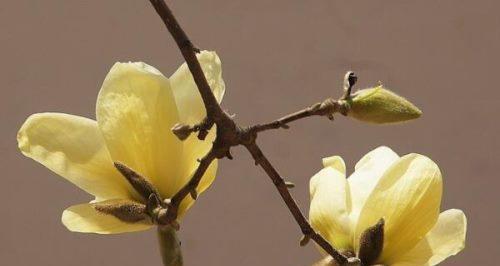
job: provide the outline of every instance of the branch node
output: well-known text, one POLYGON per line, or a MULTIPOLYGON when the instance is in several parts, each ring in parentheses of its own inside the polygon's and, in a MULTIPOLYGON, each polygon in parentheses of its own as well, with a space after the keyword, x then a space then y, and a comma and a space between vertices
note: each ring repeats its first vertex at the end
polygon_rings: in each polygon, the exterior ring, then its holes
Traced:
POLYGON ((288 189, 290 189, 295 188, 295 184, 293 182, 287 181, 286 180, 285 184, 288 189))
POLYGON ((159 198, 154 194, 150 194, 150 195, 146 204, 146 210, 150 217, 153 217, 154 215, 155 210, 156 210, 161 206, 161 202, 159 198))
POLYGON ((303 235, 300 240, 299 243, 301 247, 302 245, 302 247, 307 245, 309 243, 310 239, 311 239, 309 235, 303 235))
POLYGON ((281 196, 304 234, 304 239, 300 242, 305 244, 311 238, 337 261, 342 265, 347 261, 346 257, 336 251, 327 241, 314 231, 289 192, 286 185, 280 175, 263 154, 256 142, 257 133, 265 130, 283 128, 289 128, 288 123, 303 118, 316 115, 323 116, 329 116, 338 111, 338 104, 331 99, 286 116, 269 124, 259 125, 243 130, 234 122, 233 117, 224 112, 214 95, 209 85, 195 53, 200 51, 192 43, 177 21, 171 10, 163 0, 149 0, 155 9, 180 49, 190 71, 197 86, 205 107, 207 115, 204 121, 190 128, 182 127, 178 129, 180 138, 186 138, 186 134, 197 131, 199 140, 204 140, 212 126, 216 123, 217 129, 216 140, 210 151, 199 161, 198 167, 188 183, 184 186, 173 196, 170 204, 166 208, 157 208, 157 222, 162 225, 171 225, 175 228, 179 228, 176 221, 179 206, 184 198, 189 194, 194 198, 193 193, 210 164, 216 158, 232 157, 228 151, 231 146, 244 145, 252 155, 256 164, 261 166, 276 186, 281 196))
POLYGON ((203 140, 201 141, 205 140, 207 135, 208 135, 209 131, 209 130, 204 129, 200 129, 198 133, 198 136, 197 136, 199 140, 203 140))
POLYGON ((172 202, 171 199, 167 198, 169 199, 164 199, 163 202, 164 205, 168 208, 172 206, 172 202))
POLYGON ((172 127, 171 131, 175 134, 178 139, 182 141, 186 139, 190 136, 191 133, 195 131, 196 130, 188 125, 181 123, 177 123, 172 127))
POLYGON ((193 189, 190 191, 190 195, 193 200, 196 200, 198 196, 198 194, 196 190, 197 189, 193 189))

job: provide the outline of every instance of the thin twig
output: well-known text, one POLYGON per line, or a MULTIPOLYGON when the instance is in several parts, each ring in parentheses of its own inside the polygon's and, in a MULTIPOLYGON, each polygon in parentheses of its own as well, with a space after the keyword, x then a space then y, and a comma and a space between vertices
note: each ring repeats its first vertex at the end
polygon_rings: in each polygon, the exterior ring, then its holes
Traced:
POLYGON ((245 145, 257 164, 260 165, 270 178, 276 187, 285 203, 300 227, 302 232, 306 238, 312 239, 336 260, 341 265, 347 263, 347 258, 341 254, 330 245, 322 236, 315 232, 307 220, 302 213, 300 209, 288 190, 284 180, 269 161, 264 155, 261 150, 255 142, 245 145))
POLYGON ((191 72, 201 95, 207 111, 207 117, 217 119, 223 112, 214 95, 207 81, 200 64, 197 59, 196 54, 200 50, 195 47, 177 21, 170 9, 163 0, 149 0, 161 18, 177 44, 191 72))
POLYGON ((256 133, 268 130, 281 128, 288 129, 289 125, 288 124, 297 120, 305 118, 312 116, 327 116, 331 120, 333 120, 333 115, 338 112, 345 114, 347 108, 344 101, 337 101, 329 98, 322 102, 318 103, 311 106, 296 112, 285 116, 269 123, 263 124, 259 124, 252 126, 251 130, 256 133))
POLYGON ((182 201, 186 196, 191 195, 195 200, 197 196, 196 189, 200 183, 201 179, 210 165, 215 159, 215 154, 214 149, 211 149, 200 161, 199 165, 196 170, 192 177, 187 184, 178 191, 171 199, 170 205, 167 209, 166 216, 161 218, 164 224, 168 224, 177 218, 178 212, 179 207, 182 201))
MULTIPOLYGON (((180 26, 169 8, 163 0, 149 0, 162 19, 170 33, 176 42, 193 76, 195 82, 201 95, 207 112, 207 116, 204 121, 204 131, 208 130, 213 124, 217 125, 216 139, 209 153, 200 160, 200 164, 192 178, 182 189, 173 196, 169 204, 166 214, 162 216, 162 224, 168 224, 177 218, 179 205, 188 194, 196 198, 196 189, 203 175, 212 161, 218 158, 231 157, 229 148, 239 145, 245 145, 256 161, 266 172, 274 183, 290 211, 299 225, 305 237, 312 239, 336 260, 339 265, 345 265, 347 258, 334 249, 322 236, 315 232, 302 213, 290 193, 285 182, 263 154, 255 142, 258 132, 276 127, 276 123, 280 127, 289 122, 313 115, 331 115, 340 110, 333 100, 324 102, 303 111, 290 115, 279 121, 267 125, 250 127, 245 129, 236 125, 233 119, 222 110, 208 84, 196 55, 199 50, 194 46, 180 26)), ((173 130, 185 130, 186 135, 190 133, 196 128, 192 127, 184 128, 178 126, 173 130)), ((183 132, 177 131, 176 135, 184 137, 183 132)))

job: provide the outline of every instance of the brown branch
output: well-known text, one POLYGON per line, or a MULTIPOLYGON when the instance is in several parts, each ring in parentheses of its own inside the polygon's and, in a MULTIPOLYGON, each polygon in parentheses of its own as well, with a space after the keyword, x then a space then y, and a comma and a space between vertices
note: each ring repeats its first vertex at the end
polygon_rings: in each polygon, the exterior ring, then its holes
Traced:
POLYGON ((256 133, 272 129, 276 129, 283 128, 287 129, 289 128, 288 124, 294 121, 311 116, 327 116, 330 120, 334 120, 334 114, 338 112, 346 116, 349 110, 349 105, 345 102, 351 95, 352 88, 357 81, 357 77, 354 72, 349 71, 345 74, 343 84, 344 94, 339 101, 329 98, 321 102, 315 104, 307 108, 285 116, 279 119, 269 123, 260 125, 260 124, 253 126, 251 130, 256 133))
POLYGON ((192 74, 203 100, 207 113, 207 117, 217 120, 223 113, 207 81, 200 64, 195 54, 200 50, 195 47, 177 21, 170 9, 163 0, 150 0, 151 3, 164 22, 165 25, 177 44, 192 74))
MULTIPOLYGON (((200 123, 203 127, 176 125, 173 130, 180 139, 184 138, 192 132, 198 130, 206 132, 213 124, 217 125, 216 139, 210 152, 200 160, 200 164, 192 178, 180 191, 176 193, 168 204, 167 211, 163 210, 164 215, 158 215, 162 224, 174 223, 177 217, 179 205, 188 194, 196 199, 196 189, 203 175, 212 161, 218 158, 227 157, 231 159, 230 148, 239 145, 244 145, 269 176, 275 185, 290 211, 299 225, 306 239, 312 239, 334 258, 339 265, 347 264, 347 258, 334 249, 322 236, 315 232, 304 216, 289 192, 286 183, 263 154, 255 142, 258 132, 274 128, 282 127, 288 123, 298 119, 314 115, 327 115, 331 117, 334 112, 340 111, 339 106, 335 101, 329 100, 285 117, 279 120, 269 124, 255 126, 244 129, 236 124, 233 119, 224 112, 216 100, 208 84, 196 55, 199 50, 194 46, 180 26, 169 8, 163 0, 149 0, 162 19, 170 33, 176 42, 193 76, 195 82, 202 97, 207 113, 205 120, 200 123)), ((198 136, 201 140, 204 134, 198 136)))
POLYGON ((291 114, 285 116, 269 123, 263 124, 258 124, 252 127, 252 131, 256 133, 268 130, 281 128, 288 129, 289 125, 288 124, 297 120, 313 116, 327 116, 331 120, 333 120, 333 115, 338 112, 345 114, 347 113, 347 107, 344 101, 339 101, 329 98, 321 102, 317 103, 311 106, 291 114))
POLYGON ((264 155, 261 150, 255 142, 245 145, 245 146, 254 158, 256 164, 260 165, 270 178, 276 187, 285 203, 300 227, 302 232, 306 238, 312 239, 329 254, 341 265, 347 264, 347 258, 341 254, 330 245, 322 236, 315 232, 303 214, 295 201, 291 195, 286 185, 284 180, 264 155))
POLYGON ((210 165, 216 157, 215 154, 215 150, 212 148, 203 158, 199 160, 200 164, 199 165, 192 177, 187 184, 178 191, 171 199, 171 201, 167 209, 166 217, 161 217, 160 220, 162 223, 167 224, 176 219, 178 214, 178 209, 183 199, 190 194, 195 200, 197 196, 196 189, 202 178, 204 174, 210 165))

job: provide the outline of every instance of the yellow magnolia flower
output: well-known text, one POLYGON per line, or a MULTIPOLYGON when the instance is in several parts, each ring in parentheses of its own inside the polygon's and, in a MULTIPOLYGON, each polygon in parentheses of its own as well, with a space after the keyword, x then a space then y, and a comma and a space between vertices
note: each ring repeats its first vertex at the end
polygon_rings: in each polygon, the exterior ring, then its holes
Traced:
MULTIPOLYGON (((105 209, 109 206, 123 206, 126 212, 134 214, 135 208, 141 208, 146 200, 140 196, 114 166, 113 162, 120 162, 140 173, 155 187, 163 198, 171 198, 191 177, 198 165, 196 159, 201 157, 208 151, 215 136, 215 132, 211 132, 205 141, 199 141, 194 135, 181 143, 170 130, 178 122, 193 124, 202 120, 205 115, 205 109, 196 86, 185 62, 169 79, 153 67, 141 62, 134 63, 116 63, 107 74, 98 96, 96 107, 96 121, 83 117, 59 113, 41 113, 30 116, 23 125, 18 133, 18 146, 24 155, 33 159, 74 184, 95 197, 90 203, 71 206, 63 212, 62 222, 70 231, 106 234, 145 230, 153 226, 148 216, 129 217, 121 220, 96 209, 105 209)), ((215 52, 202 51, 198 56, 207 79, 218 101, 222 99, 225 88, 221 73, 221 62, 215 52)), ((208 188, 215 178, 217 163, 215 160, 205 173, 197 190, 201 193, 208 188)), ((194 202, 190 197, 186 197, 179 209, 180 218, 194 202)))
MULTIPOLYGON (((346 168, 343 160, 337 156, 323 159, 324 168, 311 178, 310 185, 311 204, 309 216, 312 226, 336 248, 345 253, 361 257, 363 265, 417 266, 428 265, 436 265, 448 257, 456 254, 464 248, 466 231, 466 218, 462 210, 452 209, 439 213, 442 194, 442 177, 438 166, 430 159, 420 154, 410 154, 400 157, 388 147, 380 147, 365 155, 355 166, 355 172, 346 180, 346 168), (360 252, 364 244, 375 248, 378 244, 366 242, 378 240, 381 250, 366 256, 367 250, 360 252), (372 240, 363 238, 368 233, 372 240)), ((327 265, 328 257, 319 265, 327 265)))

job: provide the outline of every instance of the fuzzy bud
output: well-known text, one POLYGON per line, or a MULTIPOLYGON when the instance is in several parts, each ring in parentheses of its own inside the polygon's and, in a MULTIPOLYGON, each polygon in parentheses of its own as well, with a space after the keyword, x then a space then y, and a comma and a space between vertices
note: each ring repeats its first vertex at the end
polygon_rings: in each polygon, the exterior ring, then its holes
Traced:
POLYGON ((414 105, 405 99, 380 85, 374 88, 364 89, 357 92, 348 99, 346 101, 349 106, 349 109, 347 115, 361 121, 377 124, 395 123, 415 119, 421 116, 422 112, 414 105))
POLYGON ((192 132, 192 130, 190 126, 185 124, 179 123, 178 123, 174 125, 171 130, 176 135, 179 140, 184 140, 188 138, 192 132))
POLYGON ((377 224, 365 230, 361 236, 360 241, 360 248, 358 256, 363 263, 367 265, 371 265, 375 262, 382 252, 383 247, 384 243, 384 229, 385 223, 384 219, 380 219, 377 224))
POLYGON ((131 223, 139 222, 144 220, 148 218, 146 210, 146 206, 142 204, 130 201, 125 201, 120 202, 107 203, 107 202, 96 203, 92 205, 94 209, 101 213, 111 215, 115 217, 124 222, 131 223))

